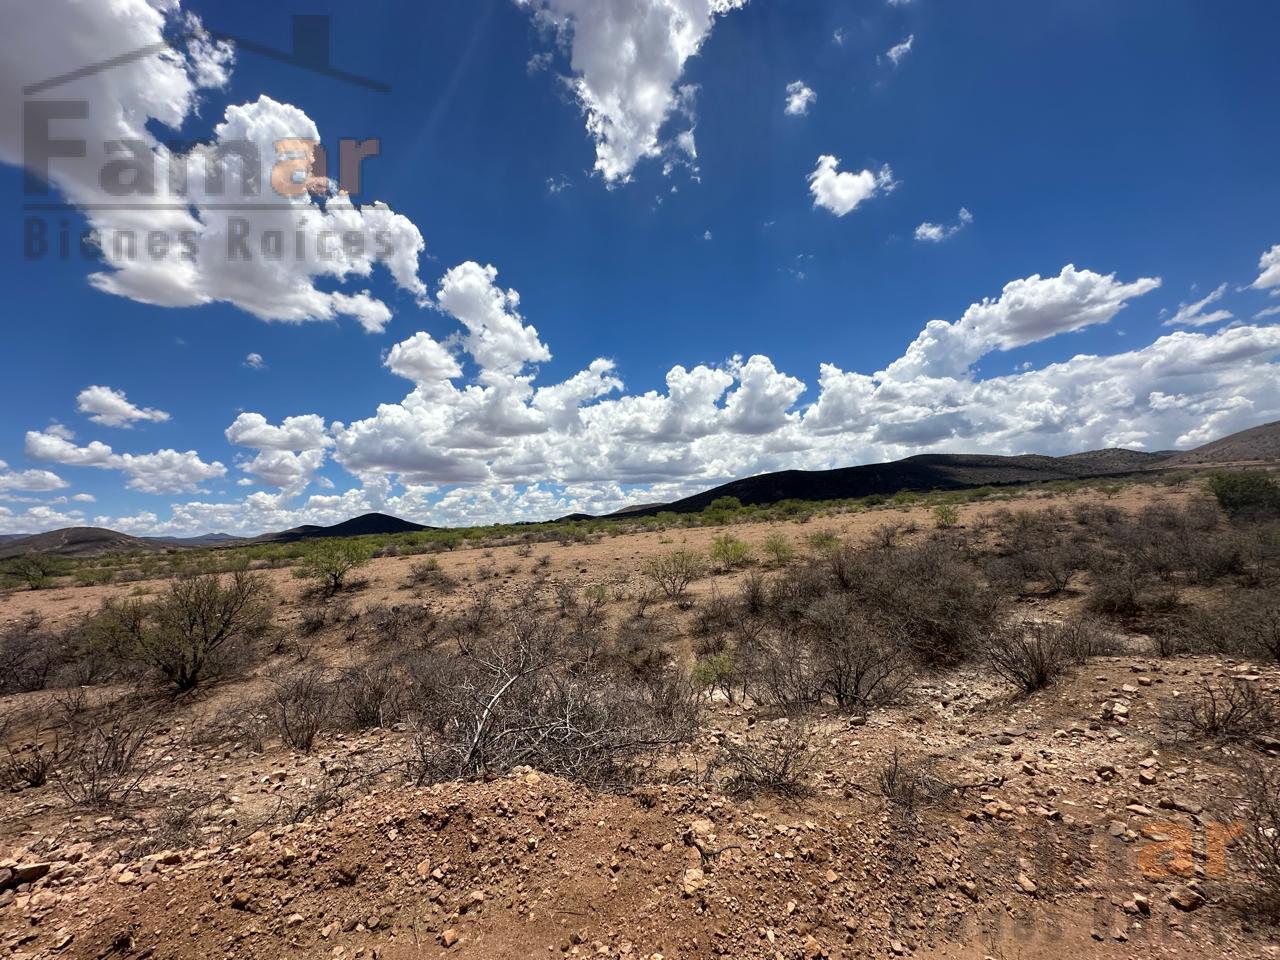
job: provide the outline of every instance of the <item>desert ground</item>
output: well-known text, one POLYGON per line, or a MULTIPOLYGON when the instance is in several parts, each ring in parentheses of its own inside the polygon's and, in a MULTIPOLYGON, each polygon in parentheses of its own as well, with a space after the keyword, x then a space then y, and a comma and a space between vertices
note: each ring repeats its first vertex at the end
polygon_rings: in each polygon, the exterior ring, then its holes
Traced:
MULTIPOLYGON (((331 594, 286 568, 258 570, 271 622, 208 677, 179 693, 149 670, 66 662, 0 698, 7 757, 0 810, 0 957, 691 957, 830 958, 1277 957, 1276 880, 1256 854, 1274 817, 1280 667, 1259 633, 1277 624, 1274 524, 1229 518, 1195 480, 1059 492, 1029 490, 940 512, 931 503, 836 513, 814 519, 621 533, 584 543, 502 542, 424 556, 376 556, 331 594), (809 675, 821 626, 838 618, 845 668, 841 697, 809 675), (1030 644, 1053 663, 1024 687, 1025 656, 1001 671, 990 652, 1030 644), (528 730, 485 677, 530 682, 528 730), (674 555, 699 559, 686 591, 663 589, 658 565, 674 555), (506 741, 470 732, 495 704, 506 741), (923 608, 974 627, 961 638, 923 616, 923 608), (373 717, 350 690, 381 681, 373 717), (556 651, 524 672, 510 664, 536 648, 556 651), (1122 569, 1131 595, 1108 600, 1122 569)), ((0 598, 0 626, 11 639, 82 637, 104 622, 103 602, 157 604, 170 588, 161 580, 12 590, 0 598)))

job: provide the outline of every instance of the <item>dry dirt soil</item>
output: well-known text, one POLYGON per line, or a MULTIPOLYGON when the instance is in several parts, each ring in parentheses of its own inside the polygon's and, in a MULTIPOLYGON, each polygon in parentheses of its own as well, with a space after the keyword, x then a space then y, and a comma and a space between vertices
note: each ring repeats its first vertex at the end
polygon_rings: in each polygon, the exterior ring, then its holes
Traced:
MULTIPOLYGON (((696 772, 721 742, 760 738, 790 722, 719 701, 710 707, 697 741, 656 781, 621 794, 601 793, 526 768, 490 781, 409 787, 398 769, 408 735, 396 729, 324 737, 309 757, 272 742, 202 745, 199 728, 214 712, 251 703, 269 666, 171 705, 146 752, 151 771, 130 807, 90 811, 72 808, 54 785, 0 794, 0 957, 438 958, 854 958, 1278 958, 1277 929, 1235 908, 1236 867, 1227 844, 1242 803, 1227 746, 1173 737, 1161 714, 1205 677, 1230 677, 1271 690, 1280 688, 1277 666, 1206 657, 1156 658, 1142 636, 1127 636, 1126 655, 1094 659, 1048 689, 1023 699, 974 669, 922 677, 902 702, 861 719, 829 714, 814 719, 818 758, 808 796, 735 800, 679 771, 696 772), (875 785, 896 752, 954 788, 908 812, 888 803, 875 785), (296 818, 281 814, 352 771, 376 771, 343 804, 296 818), (201 797, 194 833, 166 834, 163 814, 201 797)), ((376 604, 421 603, 447 607, 490 584, 512 599, 535 577, 610 586, 605 616, 622 617, 644 558, 682 546, 705 550, 718 529, 625 535, 588 544, 470 549, 439 557, 462 586, 448 597, 407 587, 410 558, 380 558, 360 573, 367 582, 348 596, 354 613, 376 604)), ((152 583, 12 593, 0 601, 0 625, 36 612, 53 624, 152 583)), ((927 510, 912 509, 732 529, 751 543, 778 532, 797 542, 821 528, 858 543, 888 520, 932 526, 927 510)), ((359 632, 323 633, 307 656, 337 667, 363 655, 359 632)), ((291 629, 304 608, 299 582, 282 570, 268 572, 281 599, 281 627, 291 629)), ((1128 511, 1184 493, 1135 486, 1110 501, 1128 511)), ((51 692, 9 697, 0 706, 33 717, 56 708, 51 692)), ((1071 595, 1026 603, 1023 613, 1059 617, 1080 601, 1071 595)), ((732 590, 735 574, 700 580, 693 594, 732 590)), ((1020 508, 1068 505, 1080 496, 1025 499, 1020 508)), ((1005 503, 962 507, 966 526, 1005 503)), ((690 615, 660 602, 655 612, 682 627, 690 615)))

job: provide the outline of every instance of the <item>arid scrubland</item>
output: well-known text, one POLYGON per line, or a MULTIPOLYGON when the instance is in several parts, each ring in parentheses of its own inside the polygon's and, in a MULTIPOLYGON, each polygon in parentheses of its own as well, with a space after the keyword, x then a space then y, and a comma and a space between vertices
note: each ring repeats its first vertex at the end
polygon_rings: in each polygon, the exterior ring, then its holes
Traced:
POLYGON ((708 516, 556 532, 551 526, 456 542, 323 541, 282 560, 230 549, 170 558, 172 577, 92 576, 103 562, 14 567, 13 589, 0 600, 0 782, 0 956, 551 956, 1050 956, 1074 948, 1095 956, 1273 956, 1279 906, 1280 530, 1273 478, 1235 474, 808 508, 791 517, 716 503, 708 516))

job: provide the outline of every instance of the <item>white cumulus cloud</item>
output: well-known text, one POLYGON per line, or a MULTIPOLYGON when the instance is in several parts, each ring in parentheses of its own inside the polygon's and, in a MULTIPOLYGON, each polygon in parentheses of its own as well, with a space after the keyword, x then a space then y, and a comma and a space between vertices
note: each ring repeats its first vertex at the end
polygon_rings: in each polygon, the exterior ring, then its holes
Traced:
POLYGON ((784 111, 787 116, 800 116, 807 115, 811 106, 817 101, 817 93, 802 81, 797 80, 788 84, 786 88, 786 101, 784 111))
POLYGON ((973 222, 973 216, 967 209, 962 207, 958 212, 957 220, 954 224, 946 225, 929 222, 923 222, 915 228, 914 236, 917 241, 939 243, 951 238, 973 222))
POLYGON ((710 34, 717 17, 746 5, 743 0, 514 0, 518 5, 531 11, 539 23, 554 30, 562 44, 569 48, 571 77, 567 79, 586 117, 586 127, 596 146, 595 170, 609 183, 627 181, 640 161, 675 152, 693 160, 697 154, 689 124, 668 142, 661 139, 662 128, 677 112, 692 113, 693 88, 679 85, 687 61, 697 54, 710 34))
POLYGON ((1263 289, 1270 290, 1274 296, 1280 289, 1280 244, 1276 244, 1261 256, 1259 262, 1259 275, 1251 286, 1256 289, 1263 289))
POLYGON ((124 392, 107 387, 94 385, 84 389, 77 396, 77 410, 87 415, 91 421, 105 426, 118 427, 127 427, 138 421, 163 422, 170 420, 169 414, 159 409, 139 407, 128 400, 124 392))
POLYGON ((886 164, 876 171, 865 169, 855 173, 839 170, 840 159, 832 155, 821 155, 808 179, 815 206, 823 208, 842 218, 864 202, 880 194, 891 192, 897 185, 893 178, 891 167, 886 164))

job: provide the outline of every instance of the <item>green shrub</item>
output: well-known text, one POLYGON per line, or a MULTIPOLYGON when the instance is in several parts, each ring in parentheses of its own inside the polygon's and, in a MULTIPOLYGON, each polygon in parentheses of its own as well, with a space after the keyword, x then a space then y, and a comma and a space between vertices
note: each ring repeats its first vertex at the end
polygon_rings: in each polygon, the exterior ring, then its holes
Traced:
POLYGON ((1225 511, 1233 518, 1244 517, 1253 518, 1280 514, 1280 483, 1266 473, 1260 471, 1217 472, 1208 478, 1207 485, 1225 511))
POLYGON ((747 565, 752 560, 750 548, 745 542, 729 534, 717 535, 713 540, 710 552, 711 559, 722 569, 731 570, 747 565))
POLYGON ((831 551, 840 545, 840 537, 830 530, 820 530, 809 534, 806 538, 808 545, 817 552, 823 553, 831 551))
POLYGON ((705 564, 701 557, 693 551, 682 549, 660 557, 651 558, 642 567, 643 574, 655 583, 669 599, 680 600, 684 595, 689 585, 705 574, 705 564))
POLYGON ((303 558, 295 573, 298 577, 313 580, 331 596, 345 587, 347 577, 352 571, 365 565, 371 560, 373 551, 368 545, 355 540, 325 539, 311 547, 303 558))
POLYGON ((762 544, 762 550, 771 563, 777 566, 784 566, 794 559, 796 552, 791 542, 781 534, 775 533, 766 537, 762 544))
POLYGON ((951 504, 940 504, 934 507, 933 514, 935 525, 940 529, 950 529, 959 525, 960 519, 960 513, 957 507, 951 504))

